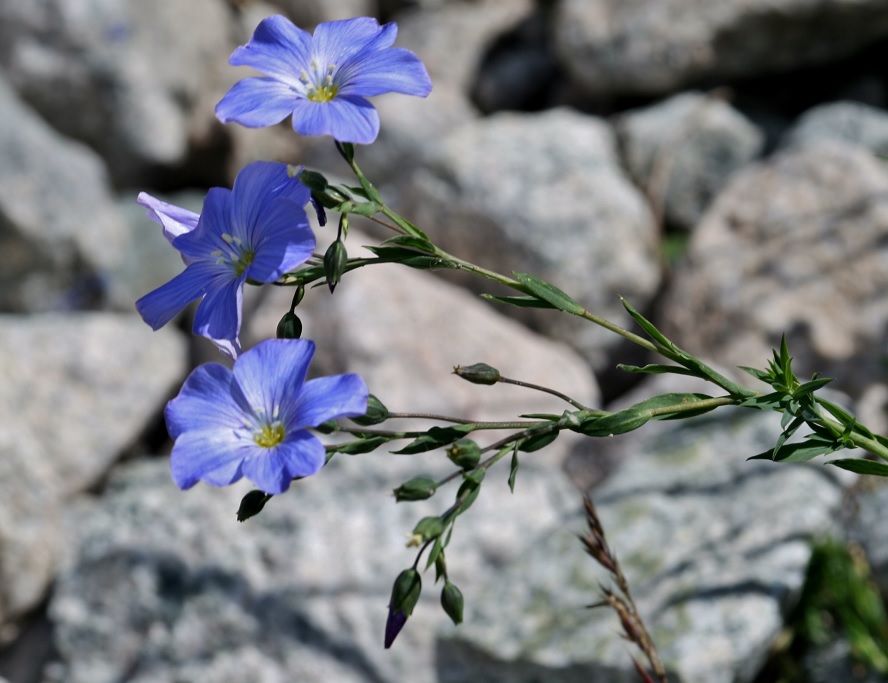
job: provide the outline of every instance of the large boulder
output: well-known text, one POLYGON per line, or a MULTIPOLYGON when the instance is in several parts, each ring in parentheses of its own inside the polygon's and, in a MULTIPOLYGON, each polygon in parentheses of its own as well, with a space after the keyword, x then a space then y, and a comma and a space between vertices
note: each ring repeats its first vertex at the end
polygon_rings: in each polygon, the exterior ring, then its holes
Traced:
POLYGON ((140 182, 157 168, 183 164, 192 145, 216 145, 214 139, 196 140, 195 129, 209 134, 205 121, 213 119, 212 100, 222 86, 221 76, 234 43, 232 16, 225 4, 216 0, 159 0, 148 3, 137 0, 93 0, 86 2, 55 0, 22 3, 17 0, 0 1, 0 63, 22 96, 60 132, 88 143, 108 161, 116 185, 140 182))
MULTIPOLYGON (((675 341, 693 353, 727 366, 763 367, 785 332, 799 376, 820 375, 837 378, 835 386, 858 400, 871 392, 885 399, 884 332, 888 325, 888 307, 884 295, 888 282, 886 239, 888 232, 888 169, 864 148, 831 142, 783 152, 736 175, 717 199, 691 238, 686 262, 679 268, 659 314, 665 330, 675 341)), ((872 411, 883 421, 882 410, 872 411)))
POLYGON ((0 411, 5 417, 0 428, 0 582, 0 624, 16 618, 43 600, 69 541, 61 526, 70 497, 96 484, 157 415, 158 408, 184 374, 185 352, 183 341, 174 330, 154 333, 135 317, 106 314, 51 314, 26 317, 4 315, 0 327, 0 370, 5 380, 0 385, 0 411))
POLYGON ((594 97, 622 94, 657 95, 681 89, 690 84, 754 76, 820 63, 852 54, 860 48, 888 35, 888 17, 882 0, 825 0, 813 3, 808 0, 740 0, 729 2, 711 2, 704 0, 599 0, 564 0, 556 7, 553 42, 560 59, 583 94, 594 97))
MULTIPOLYGON (((661 283, 657 231, 649 206, 621 169, 613 133, 605 121, 561 108, 537 114, 500 113, 463 127, 439 141, 426 167, 415 172, 407 201, 407 214, 449 253, 508 276, 514 271, 528 272, 560 287, 591 311, 620 325, 629 319, 619 302, 620 294, 641 309, 650 301, 661 283)), ((585 321, 552 311, 504 310, 576 348, 595 369, 603 369, 619 338, 585 321)), ((503 293, 494 283, 464 276, 459 281, 477 291, 503 293)))
POLYGON ((108 295, 105 279, 123 260, 126 242, 123 221, 114 204, 105 167, 100 158, 83 144, 66 139, 46 124, 36 112, 22 102, 4 80, 0 79, 0 242, 4 256, 4 267, 0 273, 0 310, 17 312, 90 308, 105 304, 108 295))

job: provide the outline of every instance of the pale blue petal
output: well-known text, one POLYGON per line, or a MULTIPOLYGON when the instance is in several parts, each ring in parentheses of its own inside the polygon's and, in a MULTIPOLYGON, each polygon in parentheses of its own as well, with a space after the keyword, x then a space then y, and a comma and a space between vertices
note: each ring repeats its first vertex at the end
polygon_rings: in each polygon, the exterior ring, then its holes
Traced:
POLYGON ((223 123, 235 122, 247 127, 256 128, 274 125, 284 120, 294 110, 294 102, 305 96, 288 85, 270 78, 258 78, 252 77, 243 79, 234 85, 216 106, 215 113, 217 119, 223 123))
POLYGON ((155 330, 161 328, 176 316, 189 303, 203 296, 211 285, 217 273, 211 264, 196 262, 188 265, 184 271, 165 284, 137 300, 135 305, 137 310, 145 322, 155 330))
POLYGON ((284 441, 272 449, 265 449, 265 452, 245 460, 242 467, 243 474, 266 493, 275 494, 282 493, 288 489, 293 478, 305 477, 315 474, 325 464, 326 456, 324 447, 316 437, 305 431, 298 431, 287 435, 284 441))
POLYGON ((229 432, 249 425, 245 417, 249 408, 239 389, 234 382, 234 376, 230 369, 217 363, 208 363, 199 366, 191 372, 176 397, 167 403, 164 414, 168 432, 172 438, 177 439, 184 431, 215 429, 229 432))
POLYGON ((292 122, 293 128, 297 133, 304 135, 331 135, 338 141, 365 144, 372 143, 378 135, 380 123, 378 113, 367 100, 356 96, 344 96, 322 103, 305 100, 298 101, 294 109, 292 122))
POLYGON ((261 21, 249 42, 244 46, 238 47, 230 57, 229 63, 235 66, 247 66, 295 86, 302 71, 308 69, 311 58, 311 49, 312 39, 310 34, 297 27, 283 16, 275 15, 261 21))
POLYGON ((209 288, 205 297, 198 306, 195 316, 193 327, 193 334, 206 337, 214 341, 224 341, 239 347, 238 339, 241 323, 242 301, 244 277, 235 278, 232 272, 231 279, 226 281, 220 278, 209 288))
POLYGON ((353 55, 366 50, 376 50, 388 47, 393 43, 397 35, 397 28, 395 24, 388 24, 381 28, 376 19, 368 17, 359 17, 351 19, 321 23, 315 28, 313 40, 312 57, 317 59, 323 68, 330 65, 341 65, 353 55))
POLYGON ((305 383, 286 419, 287 428, 297 428, 314 427, 328 420, 340 417, 357 417, 365 414, 367 409, 368 389, 363 379, 355 374, 340 375, 316 378, 305 383))
POLYGON ((186 431, 177 438, 171 453, 170 466, 173 480, 181 489, 188 489, 202 479, 216 485, 227 485, 241 478, 241 465, 249 450, 244 448, 244 442, 238 439, 231 434, 220 430, 200 430, 198 431, 186 431))
POLYGON ((288 176, 286 164, 260 161, 251 163, 239 172, 234 184, 231 212, 232 235, 239 238, 254 251, 258 251, 266 233, 276 231, 282 222, 284 229, 308 222, 303 207, 309 200, 310 192, 297 178, 288 176), (288 200, 284 205, 279 204, 281 199, 288 200))
POLYGON ((239 387, 250 404, 258 411, 271 419, 277 419, 279 414, 287 412, 289 403, 295 401, 303 385, 308 367, 315 350, 314 341, 299 339, 293 340, 269 339, 261 342, 243 354, 234 366, 233 372, 239 387))
POLYGON ((392 92, 423 97, 427 96, 433 87, 425 67, 416 55, 404 48, 393 48, 387 50, 369 53, 361 53, 341 68, 336 77, 340 95, 357 95, 366 97, 392 92))
POLYGON ((148 217, 162 226, 164 236, 171 242, 176 237, 194 229, 198 223, 199 215, 191 211, 168 203, 158 199, 142 191, 137 197, 136 202, 146 208, 148 217))
POLYGON ((315 235, 301 206, 285 199, 280 199, 270 204, 262 218, 261 231, 257 230, 254 236, 254 258, 246 272, 247 277, 257 281, 269 283, 275 281, 283 274, 294 270, 306 262, 313 254, 316 244, 315 235))
MULTIPOLYGON (((200 261, 216 264, 220 255, 228 252, 230 246, 223 240, 222 235, 230 231, 232 192, 225 188, 211 188, 205 197, 198 224, 194 229, 175 238, 172 243, 189 262, 200 261)), ((221 275, 225 270, 221 268, 216 271, 221 275)))

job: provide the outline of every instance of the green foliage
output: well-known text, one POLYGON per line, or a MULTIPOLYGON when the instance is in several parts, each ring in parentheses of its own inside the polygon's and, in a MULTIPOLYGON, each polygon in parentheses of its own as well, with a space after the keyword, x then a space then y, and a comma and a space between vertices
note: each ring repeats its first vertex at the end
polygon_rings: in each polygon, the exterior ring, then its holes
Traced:
POLYGON ((759 679, 784 683, 800 683, 809 679, 801 664, 806 654, 816 648, 825 648, 840 639, 847 640, 852 657, 862 668, 888 676, 888 616, 883 598, 870 576, 869 568, 861 549, 830 541, 816 546, 812 555, 805 584, 797 606, 789 619, 789 635, 783 647, 768 665, 767 670, 759 679))

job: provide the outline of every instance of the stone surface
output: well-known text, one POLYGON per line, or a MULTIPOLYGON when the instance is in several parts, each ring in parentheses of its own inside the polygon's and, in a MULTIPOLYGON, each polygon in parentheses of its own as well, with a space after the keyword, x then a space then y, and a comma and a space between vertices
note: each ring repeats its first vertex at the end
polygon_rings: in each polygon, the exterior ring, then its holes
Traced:
MULTIPOLYGON (((602 449, 616 451, 624 464, 611 479, 591 493, 612 549, 622 563, 637 603, 673 681, 724 683, 752 680, 783 624, 783 614, 801 590, 813 539, 836 532, 835 521, 843 500, 843 487, 833 471, 820 465, 783 466, 768 462, 746 462, 744 458, 772 446, 780 430, 777 415, 734 412, 703 417, 686 422, 649 423, 639 432, 583 445, 588 458, 600 457, 602 449)), ((443 643, 444 654, 469 670, 500 671, 501 662, 511 663, 513 674, 456 680, 494 680, 506 683, 561 679, 562 672, 574 672, 577 680, 612 682, 636 680, 616 616, 605 607, 590 612, 581 607, 598 601, 598 582, 610 583, 606 574, 580 549, 575 534, 584 532, 584 519, 577 514, 535 537, 528 536, 521 561, 488 578, 479 592, 485 597, 453 644, 443 643), (521 672, 524 661, 549 673, 536 679, 521 672)), ((675 386, 672 378, 637 393, 638 400, 675 386)))
POLYGON ((620 94, 658 94, 674 91, 701 80, 714 81, 765 74, 844 57, 888 34, 888 20, 882 0, 825 0, 814 3, 804 0, 734 0, 730 2, 709 2, 697 0, 600 0, 565 0, 557 6, 553 43, 563 63, 579 87, 589 96, 620 94))
POLYGON ((7 83, 0 78, 0 248, 4 256, 4 267, 0 276, 0 310, 17 312, 94 307, 103 303, 106 293, 104 279, 110 270, 121 265, 125 245, 122 220, 114 205, 105 168, 97 155, 81 144, 65 139, 52 129, 32 110, 21 102, 7 83))
POLYGON ((673 228, 689 231, 696 225, 712 200, 733 173, 752 161, 762 151, 764 140, 762 133, 748 120, 715 92, 710 94, 684 93, 643 109, 629 111, 618 118, 616 129, 623 157, 632 176, 649 197, 656 213, 673 228))
MULTIPOLYGON (((416 550, 403 547, 405 536, 421 516, 442 511, 449 503, 452 490, 426 503, 397 505, 385 492, 442 457, 430 453, 419 460, 378 453, 334 459, 320 475, 303 481, 284 496, 271 500, 261 514, 240 526, 234 519, 239 500, 249 485, 218 489, 201 485, 183 494, 171 483, 166 461, 138 462, 117 472, 101 502, 71 519, 77 550, 59 581, 49 609, 60 659, 44 678, 44 682, 103 683, 114 681, 243 680, 245 664, 251 666, 250 680, 316 683, 364 681, 434 683, 449 663, 435 658, 435 638, 455 631, 437 604, 439 590, 427 574, 421 602, 391 650, 381 648, 392 580, 414 559, 416 550)), ((448 570, 472 604, 479 578, 514 562, 522 539, 540 532, 577 504, 577 495, 554 462, 519 476, 514 496, 506 486, 507 466, 492 471, 474 507, 456 529, 449 550, 448 570)))
POLYGON ((184 344, 174 331, 154 333, 135 317, 106 314, 74 314, 21 317, 4 315, 0 327, 0 368, 4 381, 0 387, 0 411, 6 417, 0 427, 0 557, 0 622, 5 622, 37 604, 44 596, 68 540, 60 528, 66 498, 95 484, 147 425, 184 371, 184 344))
MULTIPOLYGON (((171 167, 183 162, 191 146, 192 108, 208 92, 220 88, 220 73, 224 73, 233 43, 231 14, 225 4, 214 0, 159 0, 149 3, 138 0, 111 0, 26 2, 4 0, 0 5, 0 62, 25 100, 35 107, 59 131, 90 144, 108 161, 116 184, 139 182, 157 166, 171 167)), ((196 113, 197 119, 212 120, 212 107, 196 113)))
MULTIPOLYGON (((888 284, 888 251, 885 246, 888 221, 888 174, 883 163, 861 148, 832 142, 783 153, 736 175, 697 228, 690 243, 688 257, 666 297, 660 315, 666 333, 691 352, 727 366, 763 367, 785 332, 798 374, 805 377, 817 372, 836 379, 835 386, 856 400, 875 390, 887 381, 883 363, 885 330, 888 326, 888 302, 883 295, 888 284)), ((885 425, 873 424, 869 427, 882 431, 885 425)))
POLYGON ((279 9, 279 13, 285 14, 298 26, 309 31, 317 23, 347 19, 360 16, 374 16, 376 12, 376 0, 265 0, 279 9))
MULTIPOLYGON (((501 273, 527 272, 551 282, 568 293, 589 310, 618 324, 628 321, 618 298, 624 296, 638 308, 644 308, 660 284, 656 227, 647 204, 619 167, 612 130, 600 119, 561 109, 535 114, 500 113, 461 128, 439 142, 427 168, 415 172, 405 213, 439 244, 456 256, 501 273)), ((608 352, 620 338, 583 321, 549 311, 503 309, 506 314, 519 316, 547 334, 571 344, 597 370, 608 364, 608 352)), ((480 291, 504 293, 492 283, 463 276, 459 282, 480 291)))
POLYGON ((888 112, 882 109, 855 102, 835 102, 817 106, 804 113, 786 134, 781 142, 784 147, 796 148, 833 140, 861 146, 880 156, 888 156, 888 112))

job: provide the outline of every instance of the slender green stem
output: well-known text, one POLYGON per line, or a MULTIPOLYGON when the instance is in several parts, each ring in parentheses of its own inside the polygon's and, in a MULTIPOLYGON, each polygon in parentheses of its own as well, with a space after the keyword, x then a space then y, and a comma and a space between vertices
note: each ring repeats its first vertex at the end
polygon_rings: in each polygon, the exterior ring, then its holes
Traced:
POLYGON ((498 381, 501 383, 510 384, 539 391, 545 393, 555 396, 561 399, 580 410, 593 410, 570 397, 556 390, 550 388, 535 384, 512 379, 501 376, 498 381))
POLYGON ((844 435, 849 440, 856 446, 862 448, 884 460, 888 461, 888 447, 877 441, 853 430, 846 434, 845 426, 838 422, 819 405, 815 403, 812 408, 822 424, 826 427, 837 437, 844 435))
POLYGON ((399 413, 389 412, 386 419, 422 419, 444 421, 459 424, 472 424, 474 421, 464 418, 460 418, 441 415, 428 413, 411 413, 409 412, 399 413))

